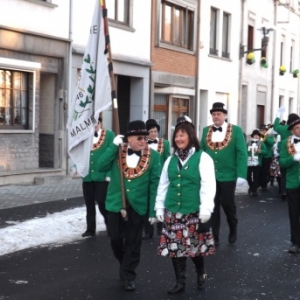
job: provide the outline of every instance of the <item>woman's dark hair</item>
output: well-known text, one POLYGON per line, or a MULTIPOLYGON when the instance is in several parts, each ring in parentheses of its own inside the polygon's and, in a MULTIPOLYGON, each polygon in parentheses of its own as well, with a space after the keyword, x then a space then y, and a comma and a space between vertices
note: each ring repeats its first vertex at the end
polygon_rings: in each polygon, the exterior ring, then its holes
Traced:
POLYGON ((189 150, 191 147, 195 147, 196 151, 199 151, 200 149, 200 145, 199 140, 196 135, 196 132, 192 124, 193 123, 185 122, 178 125, 177 126, 173 134, 172 142, 172 146, 174 149, 174 153, 177 149, 178 151, 178 148, 175 142, 175 137, 178 131, 182 131, 187 133, 189 137, 189 143, 187 147, 189 150))

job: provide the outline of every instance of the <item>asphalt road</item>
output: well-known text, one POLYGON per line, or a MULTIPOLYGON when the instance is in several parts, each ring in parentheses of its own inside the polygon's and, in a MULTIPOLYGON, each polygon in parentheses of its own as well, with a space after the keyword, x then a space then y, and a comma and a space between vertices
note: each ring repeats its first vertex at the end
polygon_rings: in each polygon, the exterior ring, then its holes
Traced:
MULTIPOLYGON (((188 259, 186 292, 178 295, 168 295, 167 290, 175 281, 170 259, 159 257, 156 253, 158 237, 143 242, 141 262, 137 270, 138 274, 136 281, 137 290, 133 292, 127 292, 122 289, 122 283, 118 277, 118 264, 112 255, 108 239, 105 232, 99 233, 94 238, 80 239, 72 244, 60 245, 50 245, 46 247, 25 250, 0 257, 0 299, 21 300, 56 300, 60 299, 75 300, 93 299, 106 300, 124 300, 131 299, 142 300, 189 299, 232 300, 236 299, 241 300, 291 300, 300 299, 300 274, 299 270, 300 260, 300 255, 292 255, 287 252, 290 243, 287 204, 278 199, 275 188, 254 198, 247 195, 241 195, 237 196, 239 222, 238 239, 234 246, 227 243, 228 230, 223 214, 220 242, 216 255, 206 258, 206 267, 209 276, 206 289, 202 291, 196 290, 196 275, 191 260, 188 259)), ((0 219, 4 220, 14 213, 14 209, 10 209, 10 214, 5 210, 0 211, 0 219)), ((36 211, 43 215, 43 205, 39 204, 36 211)), ((34 213, 35 205, 29 210, 32 217, 34 213)), ((18 209, 15 213, 22 213, 24 218, 26 209, 22 212, 18 209)))

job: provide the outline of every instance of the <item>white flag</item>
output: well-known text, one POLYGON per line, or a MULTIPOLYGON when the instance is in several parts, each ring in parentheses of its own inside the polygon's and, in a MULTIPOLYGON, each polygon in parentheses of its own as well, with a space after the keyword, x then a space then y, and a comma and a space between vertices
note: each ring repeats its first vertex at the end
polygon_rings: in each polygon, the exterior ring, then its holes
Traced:
POLYGON ((105 39, 104 24, 100 0, 96 0, 96 3, 89 37, 83 60, 80 77, 78 81, 67 126, 68 130, 68 152, 71 158, 76 165, 78 174, 83 177, 87 175, 89 171, 89 159, 92 143, 94 131, 94 127, 97 125, 99 113, 109 108, 112 103, 111 98, 111 89, 108 68, 108 61, 105 53, 105 39))

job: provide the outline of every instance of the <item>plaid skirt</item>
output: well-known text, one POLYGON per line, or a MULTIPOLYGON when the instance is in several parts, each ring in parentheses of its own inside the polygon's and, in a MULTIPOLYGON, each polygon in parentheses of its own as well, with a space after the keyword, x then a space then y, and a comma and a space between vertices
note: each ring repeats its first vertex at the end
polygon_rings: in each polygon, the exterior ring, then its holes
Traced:
POLYGON ((158 249, 158 254, 162 256, 171 257, 190 257, 211 255, 215 253, 215 249, 214 240, 211 228, 206 232, 199 232, 199 212, 191 213, 189 214, 173 213, 165 208, 165 221, 160 238, 160 241, 158 249))

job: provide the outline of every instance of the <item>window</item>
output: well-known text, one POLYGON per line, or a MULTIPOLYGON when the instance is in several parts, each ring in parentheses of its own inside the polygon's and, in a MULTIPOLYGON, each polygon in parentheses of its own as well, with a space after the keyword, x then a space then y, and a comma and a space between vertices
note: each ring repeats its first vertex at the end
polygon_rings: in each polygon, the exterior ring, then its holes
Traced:
POLYGON ((217 42, 217 28, 218 24, 217 22, 218 14, 218 10, 214 8, 211 8, 211 12, 210 31, 210 54, 214 55, 218 55, 217 42))
POLYGON ((179 6, 167 1, 162 0, 161 5, 161 25, 160 40, 165 43, 186 49, 192 51, 194 50, 194 12, 191 8, 179 6))
POLYGON ((106 7, 108 11, 108 17, 109 19, 114 21, 115 22, 121 23, 129 26, 130 24, 129 20, 130 18, 130 0, 106 0, 106 7))
POLYGON ((33 74, 29 72, 24 72, 6 69, 0 69, 0 129, 28 129, 29 123, 29 99, 33 94, 33 74))
POLYGON ((222 44, 222 57, 226 58, 230 58, 229 47, 229 33, 230 19, 230 15, 226 13, 223 13, 223 27, 222 44))

